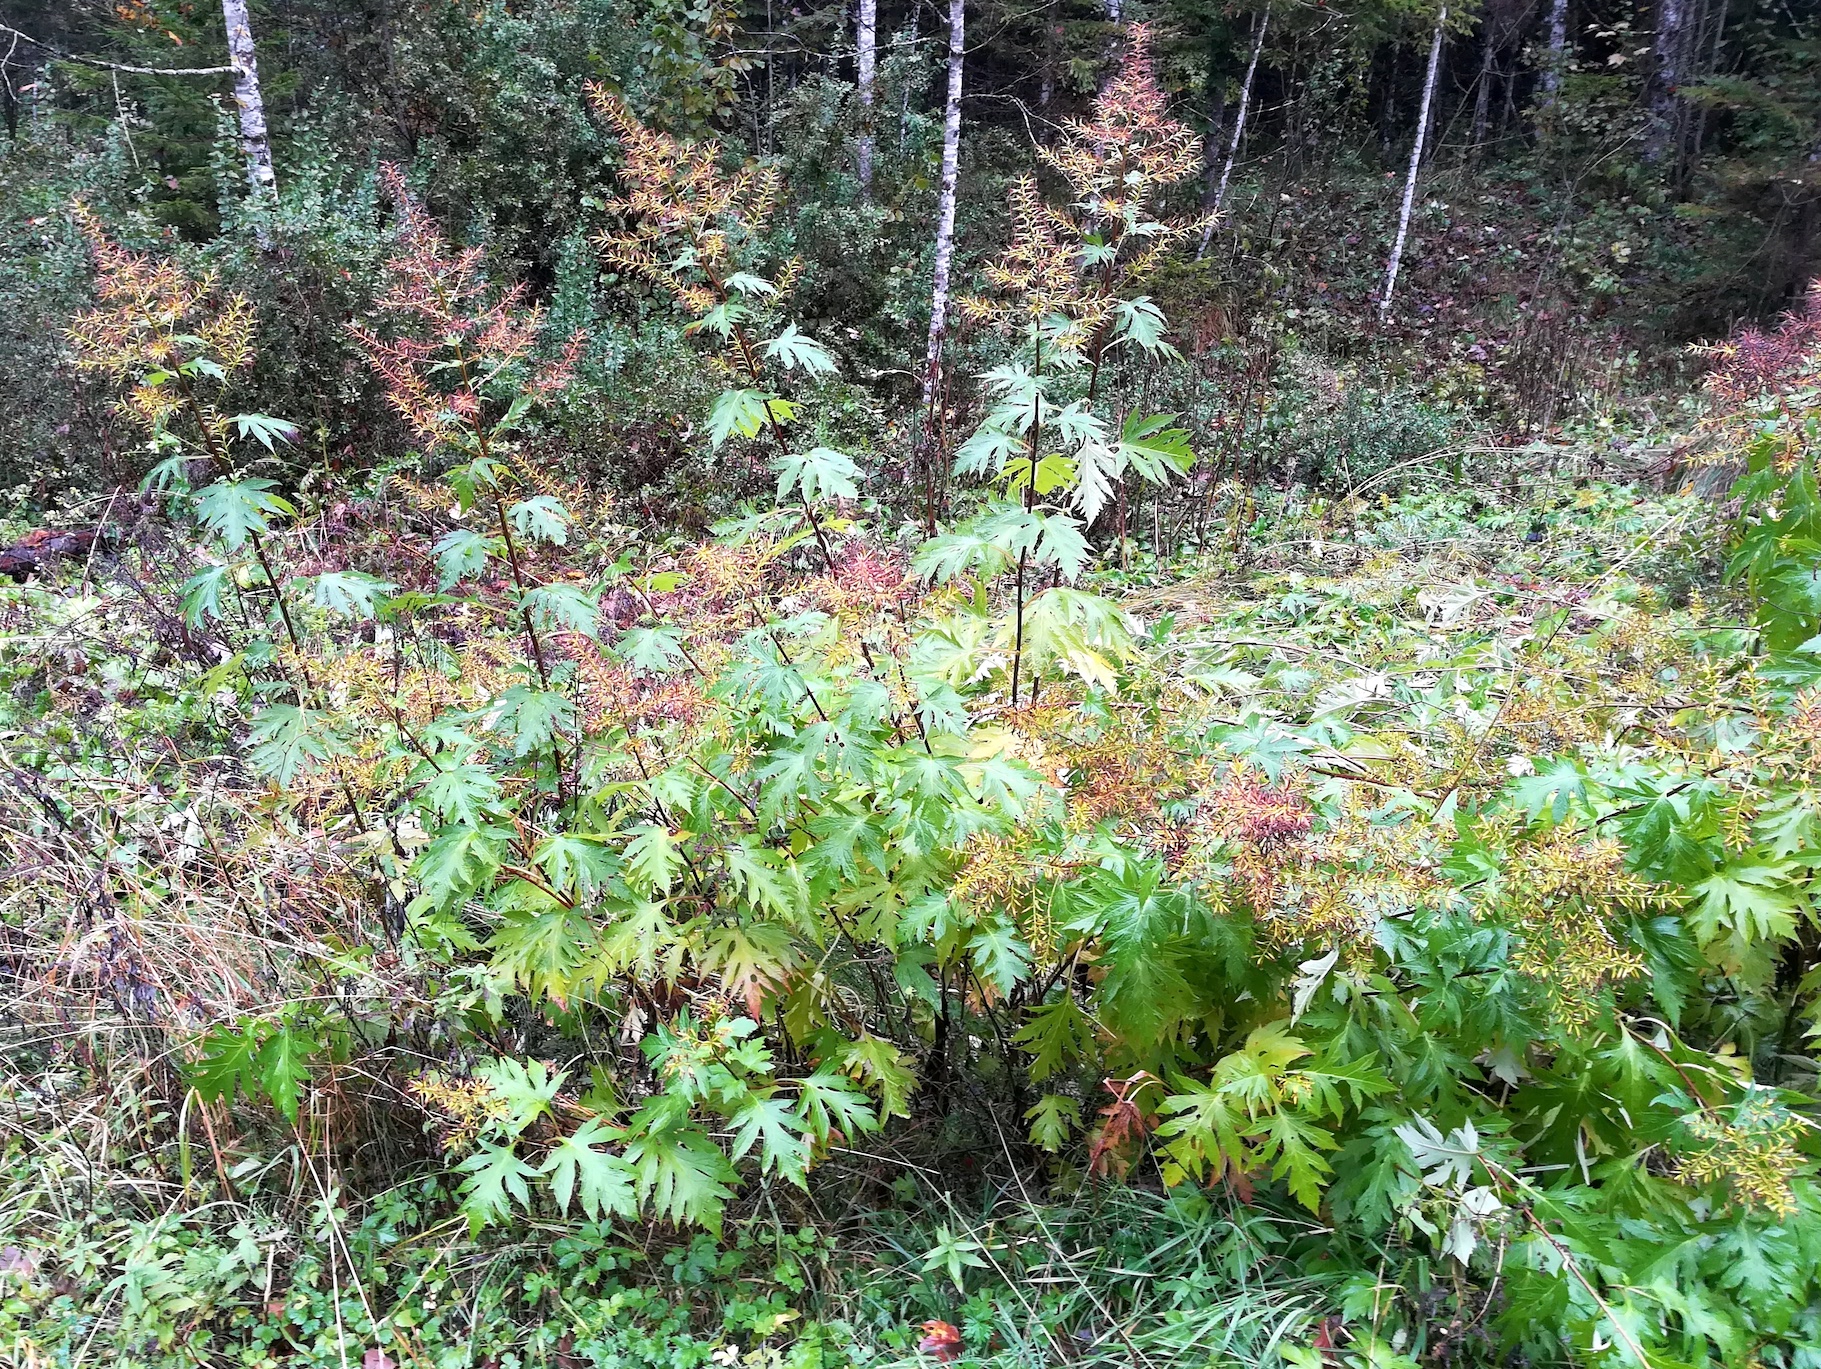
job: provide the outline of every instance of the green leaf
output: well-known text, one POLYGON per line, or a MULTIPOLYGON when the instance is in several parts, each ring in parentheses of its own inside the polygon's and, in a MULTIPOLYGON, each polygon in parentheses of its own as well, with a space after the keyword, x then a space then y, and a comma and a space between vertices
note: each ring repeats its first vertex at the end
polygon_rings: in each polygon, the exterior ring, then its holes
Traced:
POLYGON ((869 1034, 864 1034, 843 1049, 840 1064, 847 1074, 880 1089, 883 1115, 909 1117, 909 1097, 916 1084, 916 1077, 908 1059, 888 1040, 869 1034))
POLYGON ((605 845, 603 836, 591 833, 558 833, 545 838, 534 851, 533 860, 552 887, 560 891, 572 891, 577 898, 587 898, 599 891, 619 868, 621 862, 605 845))
POLYGON ((767 420, 769 395, 756 389, 736 389, 722 392, 715 400, 709 416, 709 431, 712 446, 717 449, 735 434, 748 439, 755 437, 767 420))
POLYGON ((239 1091, 250 1095, 255 1091, 257 1076, 254 1061, 262 1041, 261 1029, 268 1025, 244 1017, 236 1026, 216 1025, 197 1041, 198 1055, 183 1071, 204 1101, 230 1100, 239 1091))
POLYGON ((1078 578, 1089 557, 1089 547, 1078 520, 1066 514, 1057 513, 1045 516, 1041 519, 1042 538, 1034 557, 1037 564, 1057 565, 1065 579, 1072 581, 1078 578))
POLYGON ((820 1070, 797 1081, 799 1092, 797 1107, 803 1129, 822 1146, 838 1135, 850 1139, 861 1133, 871 1133, 880 1130, 880 1121, 866 1095, 853 1089, 845 1076, 826 1070, 820 1070))
POLYGON ((718 1233, 723 1209, 734 1194, 729 1186, 738 1179, 726 1156, 694 1123, 668 1121, 662 1126, 633 1136, 622 1153, 635 1174, 635 1189, 641 1205, 649 1201, 653 1216, 679 1225, 696 1224, 718 1233))
POLYGON ((187 579, 182 585, 180 606, 184 622, 193 629, 200 628, 207 619, 221 617, 221 597, 224 586, 230 582, 233 567, 224 564, 205 567, 187 579))
POLYGON ((1741 947, 1788 938, 1795 930, 1795 915, 1803 905, 1800 890, 1791 882, 1791 867, 1783 862, 1732 861, 1688 889, 1697 902, 1689 923, 1702 942, 1715 940, 1722 931, 1730 932, 1741 947))
POLYGON ((824 347, 813 339, 801 334, 793 323, 764 345, 765 355, 788 369, 799 369, 811 376, 833 374, 837 367, 824 347))
POLYGON ((508 508, 507 513, 513 527, 524 537, 561 546, 566 545, 571 518, 563 504, 552 495, 538 494, 515 503, 508 508))
POLYGON ((720 854, 723 865, 732 883, 750 906, 764 914, 789 921, 795 917, 800 907, 801 885, 792 862, 767 847, 755 847, 742 838, 723 847, 720 854))
POLYGON ((598 590, 590 590, 578 584, 560 582, 532 589, 525 594, 522 603, 539 629, 546 632, 568 632, 594 639, 598 629, 598 590))
POLYGON ((835 499, 854 499, 859 497, 855 481, 859 474, 858 468, 847 455, 827 447, 817 447, 806 453, 787 455, 774 461, 773 468, 778 474, 777 497, 781 502, 800 489, 804 499, 813 502, 824 502, 835 499))
POLYGON ((1058 1153, 1081 1124, 1080 1101, 1062 1095, 1046 1094, 1023 1115, 1030 1124, 1029 1137, 1033 1145, 1051 1154, 1058 1153))
POLYGON ((1077 469, 1075 462, 1059 454, 1052 453, 1038 459, 1033 477, 1032 462, 1028 456, 1017 457, 1006 464, 1003 474, 1009 492, 1020 492, 1033 487, 1037 496, 1047 496, 1058 489, 1071 486, 1076 479, 1077 469))
POLYGON ((498 539, 465 529, 457 529, 445 534, 433 547, 439 571, 439 590, 446 591, 461 580, 480 574, 486 567, 489 557, 498 553, 500 546, 498 539))
POLYGON ((778 293, 777 288, 772 282, 753 274, 745 272, 734 272, 727 276, 724 283, 729 290, 751 296, 773 297, 778 293))
POLYGON ((1014 459, 1028 451, 1028 440, 1022 431, 1001 424, 990 418, 957 448, 954 458, 954 473, 963 476, 981 474, 1000 475, 1014 459))
POLYGON ((575 725, 575 706, 567 696, 557 691, 538 689, 528 685, 515 685, 496 697, 488 707, 488 725, 512 744, 514 757, 523 757, 545 749, 575 725))
POLYGON ((735 1133, 731 1153, 737 1161, 759 1146, 761 1173, 775 1173, 800 1187, 805 1186, 810 1153, 809 1146, 800 1133, 804 1122, 780 1095, 754 1093, 732 1117, 735 1133))
POLYGON ((1465 1123, 1446 1135, 1426 1118, 1417 1115, 1409 1122, 1395 1127, 1395 1134, 1408 1148, 1426 1183, 1430 1186, 1463 1190, 1471 1183, 1474 1168, 1479 1159, 1479 1141, 1477 1132, 1471 1123, 1465 1123))
POLYGON ((505 468, 501 462, 490 457, 476 457, 449 470, 445 478, 457 497, 458 506, 464 514, 474 507, 482 491, 494 489, 498 484, 500 474, 505 468))
POLYGON ((491 431, 492 437, 497 439, 518 429, 522 420, 540 396, 536 392, 522 391, 512 397, 507 409, 494 425, 491 431))
POLYGON ((987 1268, 990 1264, 980 1256, 986 1248, 981 1242, 952 1233, 946 1224, 939 1224, 936 1231, 936 1240, 923 1257, 923 1269, 927 1272, 942 1269, 948 1272, 957 1290, 965 1294, 964 1269, 969 1268, 987 1268))
POLYGON ((498 781, 486 767, 471 762, 450 766, 432 775, 424 784, 418 795, 418 804, 434 815, 439 822, 453 822, 476 827, 492 818, 504 816, 498 781))
POLYGON ((921 544, 912 559, 912 570, 927 582, 946 584, 969 575, 988 580, 1008 569, 1015 559, 1015 554, 993 539, 977 531, 969 529, 939 535, 921 544))
POLYGON ((1164 1098, 1159 1110, 1168 1118, 1155 1131, 1177 1171, 1165 1170, 1165 1181, 1174 1184, 1185 1174, 1198 1180, 1210 1170, 1217 1176, 1229 1167, 1242 1171, 1250 1162, 1240 1129, 1251 1122, 1237 1098, 1217 1083, 1202 1084, 1178 1077, 1172 1081, 1179 1091, 1164 1098))
POLYGON ((1585 799, 1587 781, 1585 775, 1571 758, 1557 761, 1546 770, 1515 779, 1506 788, 1506 796, 1532 820, 1548 811, 1553 824, 1560 824, 1566 817, 1572 803, 1585 799))
POLYGON ((325 711, 284 704, 269 705, 253 718, 249 739, 252 744, 247 756, 256 771, 275 781, 280 787, 289 787, 296 778, 348 750, 348 742, 339 724, 325 711))
POLYGON ((1172 426, 1176 416, 1168 414, 1139 415, 1134 412, 1125 422, 1117 449, 1124 463, 1136 470, 1151 484, 1165 485, 1173 475, 1186 474, 1194 464, 1194 455, 1189 445, 1189 434, 1186 429, 1172 426))
POLYGON ((485 1081, 496 1103, 505 1109, 496 1122, 511 1136, 516 1137, 541 1118, 551 1114, 553 1102, 567 1077, 567 1071, 551 1072, 544 1061, 533 1059, 526 1063, 504 1057, 491 1060, 476 1072, 485 1081))
POLYGON ((646 824, 635 829, 624 853, 627 883, 636 890, 650 894, 668 894, 678 872, 683 868, 684 860, 677 843, 677 834, 659 824, 646 824))
POLYGON ((265 479, 248 479, 239 481, 221 480, 206 487, 195 496, 197 516, 204 528, 233 551, 237 551, 252 537, 270 531, 270 516, 290 516, 295 510, 285 499, 270 492, 276 483, 265 479))
POLYGON ((1272 1163, 1273 1178, 1287 1178, 1291 1194, 1312 1212, 1319 1212, 1322 1188, 1332 1173, 1332 1167, 1318 1151, 1336 1149, 1337 1143, 1331 1133, 1287 1109, 1279 1109, 1260 1119, 1245 1133, 1259 1141, 1257 1152, 1259 1161, 1272 1163))
POLYGON ((243 1018, 234 1028, 217 1026, 201 1039, 199 1058, 186 1070, 199 1095, 209 1102, 230 1099, 238 1092, 250 1097, 262 1093, 292 1125, 296 1124, 303 1085, 308 1082, 311 1058, 322 1051, 322 1044, 313 1033, 287 1022, 272 1023, 243 1018))
POLYGON ((582 1210, 590 1220, 599 1220, 603 1214, 629 1220, 637 1217, 638 1203, 634 1186, 636 1175, 632 1166, 620 1156, 602 1149, 599 1144, 617 1134, 592 1117, 581 1124, 573 1133, 558 1140, 544 1161, 541 1172, 549 1176, 551 1191, 560 1212, 567 1216, 573 1197, 579 1195, 582 1210))
POLYGON ((530 1208, 530 1197, 526 1180, 537 1176, 538 1170, 518 1157, 512 1146, 485 1141, 478 1151, 456 1166, 456 1171, 468 1175, 459 1188, 464 1197, 462 1210, 468 1219, 471 1236, 476 1235, 485 1227, 506 1221, 511 1217, 514 1206, 530 1208))
POLYGON ((1012 1039, 1032 1057, 1029 1069, 1031 1080, 1040 1082, 1073 1066, 1076 1062, 1089 1056, 1094 1043, 1092 1022, 1074 995, 1066 992, 1051 1002, 1029 1008, 1027 1022, 1012 1039))
POLYGON ((515 834, 510 828, 490 827, 460 827, 440 834, 421 851, 412 864, 411 873, 433 905, 439 908, 447 908, 471 895, 492 877, 502 863, 507 843, 515 834))
POLYGON ((615 654, 637 673, 655 675, 669 674, 686 660, 678 630, 666 627, 628 629, 614 645, 615 654))
POLYGON ((552 903, 540 908, 523 908, 507 913, 487 942, 493 968, 505 974, 530 997, 565 1003, 585 977, 597 939, 593 921, 578 911, 552 903))
POLYGON ((396 588, 395 583, 359 572, 329 572, 313 577, 311 601, 318 608, 362 621, 374 618, 376 610, 375 597, 396 588))
POLYGON ((1114 306, 1114 335, 1116 344, 1131 344, 1152 357, 1175 359, 1181 355, 1163 336, 1167 323, 1162 310, 1148 297, 1141 296, 1133 299, 1117 301, 1114 306))
POLYGON ((232 421, 236 426, 242 439, 251 437, 261 443, 268 452, 275 451, 275 441, 292 442, 298 438, 298 429, 296 425, 288 421, 261 414, 237 414, 232 421))
POLYGON ((996 989, 1002 996, 1009 996, 1013 990, 1028 974, 1031 963, 1031 948, 1019 937, 1016 926, 1008 919, 1000 918, 978 929, 967 944, 977 974, 996 989))
POLYGON ((754 921, 746 924, 730 923, 714 930, 696 957, 702 972, 719 977, 729 994, 743 999, 755 1020, 761 1016, 765 995, 776 991, 800 959, 788 928, 776 922, 754 921))

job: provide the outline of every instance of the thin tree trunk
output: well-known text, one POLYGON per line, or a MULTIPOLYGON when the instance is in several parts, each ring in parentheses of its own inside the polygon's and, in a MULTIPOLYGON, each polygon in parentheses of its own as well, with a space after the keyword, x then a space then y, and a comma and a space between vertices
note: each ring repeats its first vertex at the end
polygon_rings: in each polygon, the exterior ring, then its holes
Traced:
MULTIPOLYGON (((1224 98, 1224 90, 1217 90, 1211 94, 1209 109, 1209 126, 1204 142, 1204 184, 1202 203, 1204 210, 1212 211, 1218 191, 1221 162, 1219 148, 1223 144, 1228 108, 1224 98)), ((1203 250, 1209 229, 1204 228, 1203 250)))
POLYGON ((248 179, 256 195, 275 192, 275 178, 264 105, 257 67, 255 44, 250 25, 246 0, 221 0, 233 75, 235 98, 248 179))
POLYGON ((1447 9, 1445 4, 1439 12, 1432 40, 1414 140, 1402 200, 1398 227, 1387 269, 1379 311, 1381 321, 1389 316, 1408 232, 1423 154, 1444 37, 1447 9))
POLYGON ((1676 91, 1682 80, 1684 37, 1688 7, 1687 0, 1660 0, 1653 43, 1653 68, 1645 91, 1651 121, 1643 152, 1647 161, 1658 162, 1668 153, 1677 133, 1680 103, 1676 91))
POLYGON ((1047 110, 1054 99, 1056 66, 1061 28, 1056 16, 1056 0, 1051 0, 1045 11, 1044 23, 1045 36, 1041 64, 1039 100, 1039 108, 1047 110))
MULTIPOLYGON (((1269 13, 1261 11, 1256 37, 1243 80, 1226 159, 1211 205, 1212 211, 1217 214, 1222 207, 1245 128, 1254 76, 1268 29, 1269 13)), ((1214 222, 1212 217, 1204 227, 1197 255, 1198 260, 1205 253, 1212 236, 1214 222)))
POLYGON ((870 194, 873 170, 874 139, 873 134, 873 115, 876 60, 877 0, 859 0, 856 37, 858 102, 860 107, 860 131, 857 148, 856 173, 863 195, 870 194))
POLYGON ((1548 56, 1546 65, 1541 75, 1543 98, 1540 103, 1543 108, 1550 108, 1557 100, 1568 58, 1567 32, 1568 0, 1551 0, 1547 43, 1548 56))
MULTIPOLYGON (((1717 74, 1720 68, 1726 24, 1728 16, 1728 0, 1720 0, 1711 44, 1707 43, 1703 34, 1699 47, 1708 50, 1707 60, 1702 74, 1717 74)), ((1697 112, 1690 142, 1689 160, 1691 164, 1699 158, 1703 146, 1707 110, 1704 104, 1697 112)), ((1700 53, 1697 49, 1696 62, 1700 61, 1700 53)))
POLYGON ((1477 159, 1487 139, 1489 129, 1492 89, 1494 82, 1494 65, 1501 35, 1496 31, 1493 19, 1489 14, 1484 22, 1482 60, 1477 85, 1471 133, 1472 155, 1477 159))
MULTIPOLYGON (((900 155, 904 153, 907 143, 907 131, 909 127, 909 110, 911 87, 909 82, 902 84, 898 148, 900 155)), ((910 24, 909 45, 912 52, 916 51, 920 43, 920 31, 921 5, 912 5, 910 9, 910 24)))
MULTIPOLYGON (((935 400, 939 368, 946 327, 953 251, 965 42, 965 0, 949 0, 948 76, 929 330, 920 401, 925 424, 924 439, 930 463, 937 459, 935 400)), ((934 519, 934 500, 932 496, 929 518, 934 519)), ((932 478, 929 485, 933 492, 939 482, 932 478)))

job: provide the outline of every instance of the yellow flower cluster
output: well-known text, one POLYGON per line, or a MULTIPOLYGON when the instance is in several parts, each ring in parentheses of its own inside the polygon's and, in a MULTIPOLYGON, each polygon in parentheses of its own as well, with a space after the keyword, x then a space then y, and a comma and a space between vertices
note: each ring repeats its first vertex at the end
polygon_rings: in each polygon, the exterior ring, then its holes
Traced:
MULTIPOLYGON (((176 262, 127 251, 108 238, 94 212, 78 200, 70 212, 95 257, 98 307, 78 314, 67 333, 78 369, 136 381, 120 407, 150 430, 158 432, 181 406, 194 402, 181 366, 204 360, 231 374, 253 361, 253 305, 239 293, 220 294, 212 273, 192 278, 176 262)), ((198 402, 199 421, 218 439, 226 435, 226 419, 198 402)))
POLYGON ((472 1148, 482 1127, 490 1121, 505 1115, 507 1108, 485 1081, 477 1079, 457 1080, 437 1071, 431 1071, 412 1080, 409 1085, 410 1092, 437 1118, 441 1145, 447 1154, 457 1154, 472 1148))
POLYGON ((1505 879, 1504 904, 1521 941, 1512 958, 1513 967, 1540 983, 1556 1019, 1569 1028, 1585 1027, 1597 1015, 1601 989, 1645 971, 1643 958, 1621 947, 1609 927, 1614 912, 1647 908, 1658 899, 1651 886, 1625 869, 1623 847, 1613 839, 1593 839, 1573 828, 1561 826, 1537 843, 1515 849, 1505 879))
POLYGON ((1789 1182, 1803 1164, 1798 1145, 1802 1122, 1776 1105, 1754 1105, 1749 1102, 1740 1104, 1731 1123, 1702 1114, 1689 1123, 1688 1129, 1698 1144, 1678 1160, 1677 1176, 1690 1185, 1726 1184, 1746 1204, 1761 1207, 1780 1217, 1792 1216, 1798 1207, 1789 1182))

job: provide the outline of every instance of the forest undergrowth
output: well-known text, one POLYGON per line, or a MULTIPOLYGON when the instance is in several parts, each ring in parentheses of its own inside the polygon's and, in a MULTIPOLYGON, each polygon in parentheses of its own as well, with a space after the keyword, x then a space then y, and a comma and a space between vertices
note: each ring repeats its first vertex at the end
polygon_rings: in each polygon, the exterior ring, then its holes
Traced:
POLYGON ((1712 502, 1531 466, 1514 501, 1492 479, 1337 508, 1261 507, 1236 552, 1098 573, 1094 637, 1032 635, 1031 700, 1012 710, 970 587, 928 590, 888 546, 844 526, 835 568, 757 519, 711 543, 629 568, 610 511, 522 551, 521 572, 608 578, 594 632, 552 624, 546 724, 525 721, 535 674, 499 568, 465 603, 395 585, 364 602, 375 570, 433 563, 444 506, 404 479, 264 537, 262 557, 320 586, 288 608, 302 647, 269 643, 263 675, 323 691, 310 731, 246 663, 260 586, 243 568, 208 627, 184 616, 179 558, 149 531, 54 582, 8 591, 9 1246, 5 1313, 21 1362, 747 1364, 909 1361, 1390 1365, 1499 1359, 1688 1362, 1704 1340, 1734 1362, 1806 1364, 1815 1317, 1786 1280, 1814 1276, 1809 983, 1784 977, 1806 930, 1815 704, 1765 656, 1725 586, 1712 502))
POLYGON ((1669 401, 1645 466, 1611 445, 1467 441, 1437 408, 1402 408, 1311 362, 1301 414, 1248 389, 1221 424, 1193 413, 1199 365, 1248 388, 1244 341, 1197 349, 1165 312, 1166 267, 1217 225, 1177 193, 1210 164, 1133 27, 1117 70, 1008 186, 1004 241, 956 290, 958 365, 927 369, 916 440, 864 444, 843 358, 799 309, 803 262, 779 248, 780 170, 656 128, 604 82, 575 113, 615 155, 597 231, 571 242, 570 283, 666 321, 667 366, 689 378, 667 431, 717 497, 701 528, 656 518, 563 457, 550 436, 589 366, 589 331, 450 237, 404 166, 374 172, 372 292, 334 328, 410 444, 355 471, 304 456, 306 428, 259 407, 260 308, 186 253, 134 250, 86 199, 60 208, 89 275, 59 345, 130 437, 139 480, 62 513, 92 535, 0 588, 1 1327, 17 1364, 826 1368, 890 1363, 1414 1369, 1421 1365, 1821 1366, 1816 867, 1821 817, 1821 287, 1780 323, 1707 349, 1702 390, 1669 401))

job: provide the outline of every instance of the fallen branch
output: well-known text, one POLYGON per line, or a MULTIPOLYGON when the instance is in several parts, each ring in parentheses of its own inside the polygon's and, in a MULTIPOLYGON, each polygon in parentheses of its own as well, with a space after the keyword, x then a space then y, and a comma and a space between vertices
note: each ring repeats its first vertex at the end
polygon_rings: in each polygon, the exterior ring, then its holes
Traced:
POLYGON ((11 35, 15 38, 47 52, 58 59, 108 71, 157 76, 190 76, 234 73, 238 69, 232 65, 195 68, 155 68, 115 63, 100 59, 65 52, 8 25, 0 22, 0 31, 11 35))

